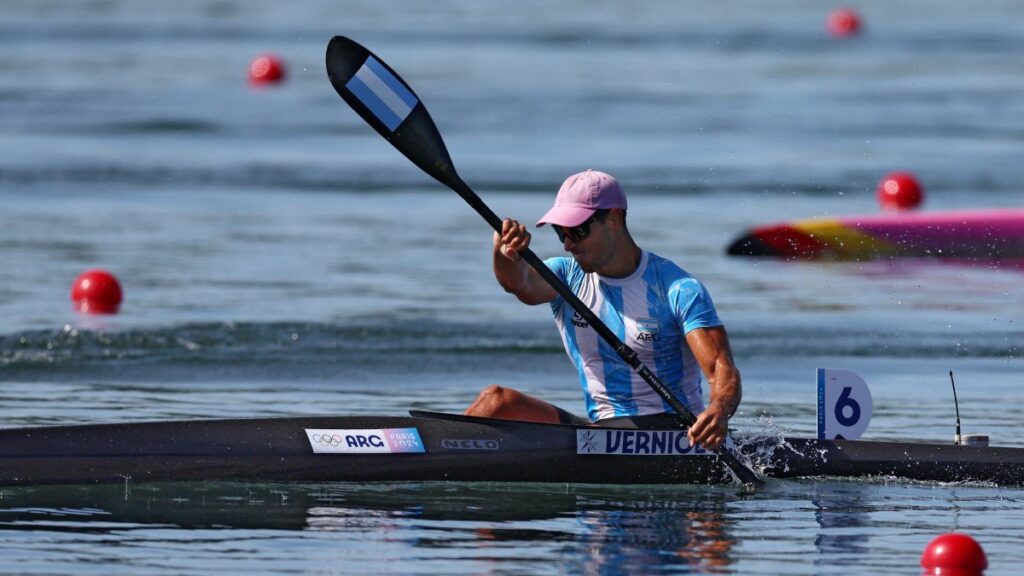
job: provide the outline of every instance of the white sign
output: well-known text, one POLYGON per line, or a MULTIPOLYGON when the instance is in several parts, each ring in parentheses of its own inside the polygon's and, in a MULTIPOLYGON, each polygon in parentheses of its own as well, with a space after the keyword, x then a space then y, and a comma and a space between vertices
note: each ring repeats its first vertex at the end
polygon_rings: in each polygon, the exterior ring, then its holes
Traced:
POLYGON ((872 397, 869 388, 863 379, 856 374, 847 370, 818 368, 817 372, 818 426, 818 439, 845 439, 850 440, 859 438, 867 428, 871 418, 873 407, 872 397))
MULTIPOLYGON (((659 456, 712 456, 715 454, 699 446, 691 446, 686 431, 680 430, 667 431, 618 429, 577 428, 577 454, 628 455, 659 456)), ((731 436, 726 443, 727 447, 732 447, 731 436)))
POLYGON ((333 453, 337 454, 368 453, 388 454, 395 453, 425 453, 424 446, 416 428, 396 428, 392 429, 305 429, 306 433, 314 453, 333 453))

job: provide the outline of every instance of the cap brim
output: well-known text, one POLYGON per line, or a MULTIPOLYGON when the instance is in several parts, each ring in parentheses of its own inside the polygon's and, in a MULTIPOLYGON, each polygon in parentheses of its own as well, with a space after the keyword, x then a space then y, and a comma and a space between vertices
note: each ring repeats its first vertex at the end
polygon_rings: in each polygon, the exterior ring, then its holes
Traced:
POLYGON ((580 225, 594 214, 597 210, 597 208, 573 206, 556 206, 551 209, 537 222, 536 226, 540 227, 546 224, 553 224, 565 227, 574 227, 580 225))

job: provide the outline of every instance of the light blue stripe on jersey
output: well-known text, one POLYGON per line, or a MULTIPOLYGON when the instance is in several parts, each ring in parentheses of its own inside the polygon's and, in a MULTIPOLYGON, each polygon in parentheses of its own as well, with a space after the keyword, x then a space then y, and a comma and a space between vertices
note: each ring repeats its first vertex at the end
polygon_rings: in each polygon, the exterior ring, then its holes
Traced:
POLYGON ((418 102, 417 98, 392 74, 372 56, 369 57, 345 86, 351 92, 390 130, 394 131, 411 112, 418 102))

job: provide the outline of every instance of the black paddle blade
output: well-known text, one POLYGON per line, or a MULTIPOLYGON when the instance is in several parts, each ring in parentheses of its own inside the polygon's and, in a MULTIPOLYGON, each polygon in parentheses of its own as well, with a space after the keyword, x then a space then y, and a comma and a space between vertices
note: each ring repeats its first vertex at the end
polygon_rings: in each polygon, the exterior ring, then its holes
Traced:
POLYGON ((461 183, 441 136, 426 109, 406 82, 385 63, 366 48, 347 37, 335 36, 329 43, 326 53, 326 69, 331 83, 340 96, 373 128, 422 170, 445 185, 453 188, 461 183))

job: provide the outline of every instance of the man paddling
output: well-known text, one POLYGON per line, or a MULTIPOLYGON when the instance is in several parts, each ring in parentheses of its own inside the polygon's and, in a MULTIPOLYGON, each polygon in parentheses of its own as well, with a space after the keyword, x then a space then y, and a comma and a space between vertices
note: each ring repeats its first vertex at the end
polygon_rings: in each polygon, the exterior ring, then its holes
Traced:
MULTIPOLYGON (((616 335, 637 352, 638 356, 697 418, 688 435, 692 443, 715 449, 726 440, 728 422, 741 400, 741 378, 732 358, 728 338, 709 295, 702 284, 672 262, 638 247, 626 226, 626 196, 617 181, 606 173, 590 170, 568 177, 559 191, 553 207, 538 221, 537 226, 551 225, 571 257, 549 258, 545 263, 616 335), (703 406, 700 372, 706 376, 711 388, 708 407, 703 406)), ((549 302, 568 354, 578 372, 589 419, 581 418, 549 403, 509 388, 493 386, 484 389, 465 413, 469 415, 543 422, 616 427, 678 426, 669 406, 626 364, 547 282, 519 256, 530 246, 531 236, 524 225, 515 220, 505 219, 500 234, 494 233, 493 271, 500 285, 529 306, 549 302)))

